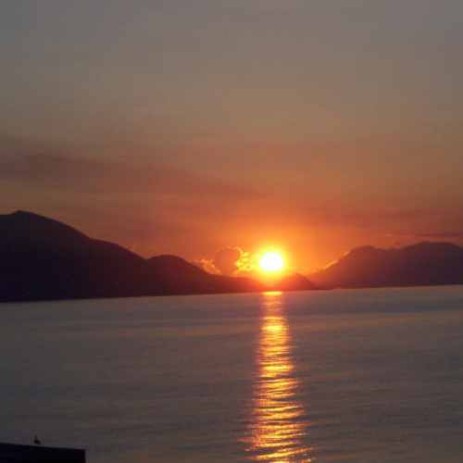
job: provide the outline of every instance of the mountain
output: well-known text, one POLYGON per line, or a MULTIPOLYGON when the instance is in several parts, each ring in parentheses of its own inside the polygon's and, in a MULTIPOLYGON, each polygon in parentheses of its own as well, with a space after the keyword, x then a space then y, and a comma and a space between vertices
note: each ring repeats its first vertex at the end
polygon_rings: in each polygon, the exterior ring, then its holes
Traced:
POLYGON ((272 283, 267 283, 266 287, 268 291, 269 290, 292 291, 297 290, 295 291, 314 290, 320 288, 313 282, 307 278, 297 273, 288 275, 284 276, 276 280, 272 283))
MULTIPOLYGON (((116 244, 91 238, 71 227, 58 221, 29 212, 18 211, 12 214, 0 215, 0 301, 43 300, 181 294, 193 294, 261 291, 269 288, 255 279, 241 277, 231 277, 210 274, 181 258, 173 255, 163 255, 146 259, 116 244)), ((302 277, 298 278, 294 276, 281 280, 281 289, 312 289, 312 284, 302 277)))
POLYGON ((66 299, 71 298, 125 296, 147 293, 147 276, 145 260, 116 244, 92 239, 72 228, 57 221, 27 212, 19 211, 9 215, 0 216, 0 300, 66 299))
POLYGON ((233 277, 211 274, 206 272, 195 265, 188 262, 180 257, 172 255, 159 255, 146 260, 150 270, 150 277, 159 284, 164 294, 189 294, 193 293, 197 294, 258 291, 263 290, 262 284, 257 281, 250 278, 238 277, 233 277))
POLYGON ((335 263, 323 270, 310 275, 310 279, 320 286, 330 288, 336 287, 347 288, 374 287, 442 285, 451 284, 463 284, 463 248, 450 243, 440 242, 423 242, 414 245, 395 249, 379 249, 368 246, 355 248, 335 263))

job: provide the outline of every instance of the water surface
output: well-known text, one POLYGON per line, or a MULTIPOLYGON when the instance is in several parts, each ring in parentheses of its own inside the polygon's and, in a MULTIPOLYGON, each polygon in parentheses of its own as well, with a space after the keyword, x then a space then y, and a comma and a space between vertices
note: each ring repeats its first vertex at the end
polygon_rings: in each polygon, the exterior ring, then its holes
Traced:
POLYGON ((46 445, 87 447, 89 463, 154 462, 230 462, 410 463, 455 463, 463 461, 463 398, 463 287, 371 290, 98 300, 0 305, 0 381, 1 415, 0 441, 30 443, 36 433, 46 445))

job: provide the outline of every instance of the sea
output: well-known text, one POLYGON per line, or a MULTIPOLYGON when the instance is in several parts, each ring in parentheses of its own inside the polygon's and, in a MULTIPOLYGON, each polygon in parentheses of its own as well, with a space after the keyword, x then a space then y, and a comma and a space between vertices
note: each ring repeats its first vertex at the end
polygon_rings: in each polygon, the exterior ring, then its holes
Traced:
POLYGON ((275 463, 461 463, 463 459, 463 286, 425 288, 346 290, 169 297, 157 297, 1 304, 0 311, 0 442, 31 444, 36 434, 46 446, 86 448, 88 463, 229 463, 250 462, 275 463))

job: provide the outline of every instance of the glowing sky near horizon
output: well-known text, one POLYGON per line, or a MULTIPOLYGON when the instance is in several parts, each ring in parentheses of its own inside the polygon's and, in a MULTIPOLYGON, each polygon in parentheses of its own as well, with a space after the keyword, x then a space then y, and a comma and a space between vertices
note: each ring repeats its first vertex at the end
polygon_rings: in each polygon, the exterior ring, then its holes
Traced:
POLYGON ((463 241, 463 138, 460 127, 463 114, 461 44, 463 40, 463 4, 458 0, 286 0, 106 1, 16 0, 0 4, 0 30, 2 61, 0 152, 0 212, 28 209, 67 221, 93 236, 117 241, 145 255, 170 252, 192 259, 212 258, 216 251, 234 245, 252 253, 269 242, 287 249, 296 268, 311 269, 325 264, 353 246, 364 244, 388 246, 429 239, 463 241))

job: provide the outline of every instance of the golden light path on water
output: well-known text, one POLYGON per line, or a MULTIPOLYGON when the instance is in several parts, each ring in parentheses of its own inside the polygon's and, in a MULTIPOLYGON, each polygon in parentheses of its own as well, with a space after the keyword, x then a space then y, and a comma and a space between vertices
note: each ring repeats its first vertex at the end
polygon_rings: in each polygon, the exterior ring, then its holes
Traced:
POLYGON ((254 399, 248 439, 249 445, 248 451, 251 456, 251 461, 273 463, 307 463, 313 461, 310 457, 310 449, 303 442, 308 428, 308 424, 303 406, 297 399, 298 381, 294 375, 291 337, 284 311, 283 295, 278 292, 263 293, 263 306, 264 312, 257 356, 258 375, 254 389, 254 399))

